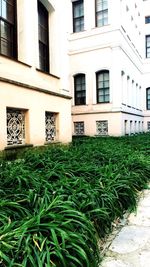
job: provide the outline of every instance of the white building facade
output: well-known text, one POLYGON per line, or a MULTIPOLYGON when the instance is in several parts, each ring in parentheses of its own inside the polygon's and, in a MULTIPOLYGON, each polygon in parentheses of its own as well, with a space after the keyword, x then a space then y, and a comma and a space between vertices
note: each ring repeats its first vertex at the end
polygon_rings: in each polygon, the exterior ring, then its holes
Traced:
POLYGON ((150 0, 40 0, 0 0, 0 150, 27 145, 42 145, 56 141, 67 143, 71 141, 72 135, 88 135, 92 136, 103 135, 110 135, 117 136, 135 134, 150 130, 150 0))
POLYGON ((150 129, 150 32, 150 0, 145 1, 141 0, 81 0, 73 1, 68 1, 70 5, 68 9, 69 26, 68 31, 68 40, 70 64, 70 86, 72 93, 72 102, 73 134, 78 135, 111 135, 116 136, 139 133, 150 129))
POLYGON ((45 0, 8 0, 10 1, 0 0, 0 150, 7 149, 29 145, 42 145, 54 142, 62 142, 66 143, 70 142, 72 138, 71 126, 71 99, 69 91, 69 84, 67 78, 69 62, 66 50, 66 26, 61 15, 61 11, 63 7, 63 1, 55 0, 51 1, 45 0), (60 29, 60 25, 62 25, 64 32, 60 29))

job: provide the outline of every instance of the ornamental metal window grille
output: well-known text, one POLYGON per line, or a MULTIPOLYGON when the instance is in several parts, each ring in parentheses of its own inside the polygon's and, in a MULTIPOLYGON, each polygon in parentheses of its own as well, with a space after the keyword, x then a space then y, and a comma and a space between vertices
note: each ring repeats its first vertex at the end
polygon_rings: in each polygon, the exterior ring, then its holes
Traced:
POLYGON ((96 129, 97 135, 103 135, 101 136, 108 135, 108 121, 106 120, 102 121, 96 121, 96 129))
POLYGON ((96 0, 96 27, 100 27, 108 24, 108 0, 96 0))
POLYGON ((79 0, 74 2, 73 3, 73 32, 79 32, 84 30, 84 5, 83 0, 79 0))
POLYGON ((45 115, 45 130, 46 140, 47 142, 51 142, 56 140, 56 113, 46 112, 45 115))
POLYGON ((13 109, 7 109, 7 145, 14 145, 25 144, 25 112, 21 110, 13 109))
POLYGON ((74 122, 74 131, 75 135, 84 135, 84 122, 74 122))
POLYGON ((150 121, 148 121, 147 124, 147 130, 150 131, 150 121))

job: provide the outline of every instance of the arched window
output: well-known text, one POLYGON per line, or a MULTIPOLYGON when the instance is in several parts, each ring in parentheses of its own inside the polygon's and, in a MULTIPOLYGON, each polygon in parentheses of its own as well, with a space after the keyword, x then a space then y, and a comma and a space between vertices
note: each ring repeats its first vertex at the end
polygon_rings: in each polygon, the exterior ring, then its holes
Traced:
POLYGON ((107 70, 102 70, 104 71, 97 72, 96 75, 96 81, 97 97, 97 103, 108 103, 110 99, 109 90, 109 71, 107 70))
POLYGON ((0 53, 3 55, 13 58, 17 58, 17 24, 16 19, 17 21, 16 14, 16 0, 10 0, 8 1, 4 0, 0 0, 0 53))
POLYGON ((38 23, 39 41, 39 66, 40 70, 41 70, 45 72, 49 72, 49 36, 48 19, 48 12, 47 10, 44 6, 39 0, 38 2, 38 23))
POLYGON ((147 88, 146 91, 146 100, 147 110, 150 110, 150 88, 147 88))
POLYGON ((75 105, 82 105, 86 104, 86 91, 85 78, 85 74, 76 74, 78 75, 74 76, 74 85, 75 101, 75 105))

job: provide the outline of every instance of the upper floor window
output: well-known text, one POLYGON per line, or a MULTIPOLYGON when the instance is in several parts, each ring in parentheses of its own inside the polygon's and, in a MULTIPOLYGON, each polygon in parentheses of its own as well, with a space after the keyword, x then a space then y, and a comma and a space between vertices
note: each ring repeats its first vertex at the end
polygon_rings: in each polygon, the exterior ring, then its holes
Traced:
POLYGON ((48 16, 48 12, 47 10, 41 2, 38 2, 38 29, 39 35, 38 33, 39 39, 39 67, 42 71, 49 72, 49 37, 48 16))
POLYGON ((108 24, 108 0, 96 0, 96 27, 100 27, 108 24))
POLYGON ((79 32, 84 30, 84 5, 83 0, 79 0, 74 2, 73 3, 73 32, 79 32))
POLYGON ((97 103, 108 103, 109 101, 109 71, 107 70, 102 70, 104 71, 97 72, 96 75, 96 79, 97 95, 97 103))
POLYGON ((146 58, 150 58, 150 35, 147 35, 146 38, 146 58))
POLYGON ((146 100, 147 110, 150 110, 150 88, 147 88, 146 91, 146 100))
POLYGON ((13 58, 17 58, 17 32, 16 13, 16 1, 14 0, 0 0, 0 53, 6 56, 13 58))
POLYGON ((74 85, 75 101, 75 105, 82 105, 86 104, 86 96, 85 75, 83 74, 79 74, 75 76, 74 79, 74 85))
POLYGON ((145 22, 146 24, 150 23, 150 16, 146 16, 145 18, 145 22))

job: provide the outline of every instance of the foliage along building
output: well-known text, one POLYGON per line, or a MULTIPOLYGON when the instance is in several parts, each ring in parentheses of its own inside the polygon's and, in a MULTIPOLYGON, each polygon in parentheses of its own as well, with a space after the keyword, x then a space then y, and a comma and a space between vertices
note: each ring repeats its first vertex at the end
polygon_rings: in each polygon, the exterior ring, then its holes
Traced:
POLYGON ((138 133, 150 130, 150 10, 150 0, 74 0, 0 0, 0 149, 26 145, 42 145, 46 143, 58 141, 66 143, 71 141, 72 134, 77 135, 121 135, 138 133))

